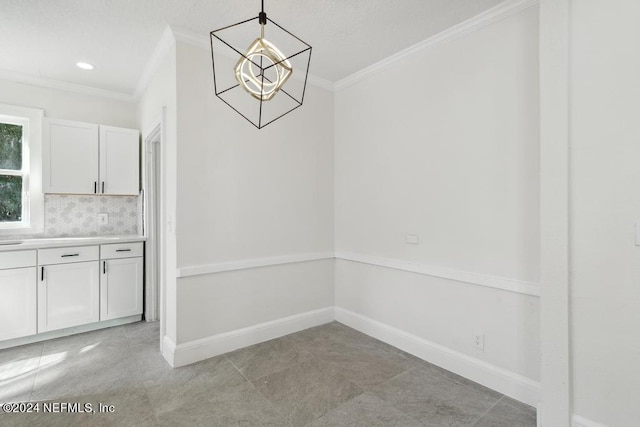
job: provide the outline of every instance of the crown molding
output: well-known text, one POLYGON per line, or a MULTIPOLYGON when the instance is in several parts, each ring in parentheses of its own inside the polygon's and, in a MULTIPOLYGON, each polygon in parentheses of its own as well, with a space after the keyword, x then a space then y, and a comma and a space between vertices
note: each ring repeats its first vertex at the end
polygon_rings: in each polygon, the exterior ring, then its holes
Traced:
POLYGON ((374 64, 352 74, 340 80, 334 84, 335 91, 339 91, 371 77, 391 67, 397 62, 402 60, 426 49, 455 40, 538 4, 540 0, 508 0, 461 23, 451 27, 427 39, 386 58, 374 64))
POLYGON ((109 90, 88 86, 28 74, 9 70, 0 70, 0 80, 4 80, 52 89, 78 93, 85 95, 96 96, 108 98, 126 102, 135 102, 136 100, 132 94, 123 92, 109 90))
POLYGON ((132 103, 138 100, 148 85, 161 62, 169 50, 175 43, 175 39, 171 28, 167 27, 163 33, 154 50, 149 60, 146 64, 133 93, 129 93, 109 90, 52 79, 9 70, 0 70, 0 80, 4 80, 52 89, 61 90, 78 93, 86 95, 103 97, 132 103))
POLYGON ((199 33, 194 32, 185 28, 172 26, 171 30, 176 40, 176 41, 205 49, 210 49, 210 41, 208 35, 203 35, 199 33))
POLYGON ((176 41, 175 35, 171 28, 167 26, 164 31, 153 52, 146 64, 136 86, 133 96, 137 101, 144 92, 151 81, 153 76, 164 58, 176 41))
MULTIPOLYGON (((366 79, 391 67, 397 62, 428 48, 449 42, 513 15, 521 11, 538 4, 540 0, 507 0, 497 6, 486 11, 391 56, 346 77, 335 83, 312 74, 308 74, 308 84, 334 93, 366 79)), ((205 49, 210 49, 210 41, 208 37, 183 28, 173 27, 167 27, 158 42, 138 81, 135 91, 131 93, 115 91, 88 86, 7 70, 0 70, 0 79, 10 81, 53 89, 68 91, 88 95, 108 98, 126 102, 136 102, 149 84, 155 72, 169 50, 177 41, 205 49)))
POLYGON ((307 81, 309 85, 317 87, 331 92, 335 92, 335 87, 334 83, 329 80, 316 76, 310 73, 307 77, 307 81))

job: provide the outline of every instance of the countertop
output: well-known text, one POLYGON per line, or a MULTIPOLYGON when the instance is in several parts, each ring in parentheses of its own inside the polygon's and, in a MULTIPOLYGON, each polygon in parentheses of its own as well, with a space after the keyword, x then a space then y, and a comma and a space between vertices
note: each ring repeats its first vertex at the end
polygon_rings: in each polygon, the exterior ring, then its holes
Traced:
POLYGON ((35 239, 10 240, 0 240, 0 252, 19 250, 60 247, 84 246, 115 243, 128 243, 145 241, 147 237, 135 235, 128 235, 124 236, 101 236, 79 237, 33 238, 35 239))

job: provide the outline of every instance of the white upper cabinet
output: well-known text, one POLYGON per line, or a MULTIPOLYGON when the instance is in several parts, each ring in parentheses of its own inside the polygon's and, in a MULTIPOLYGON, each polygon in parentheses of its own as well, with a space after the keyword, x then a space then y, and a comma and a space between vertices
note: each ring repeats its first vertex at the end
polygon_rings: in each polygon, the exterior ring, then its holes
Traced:
POLYGON ((135 130, 55 119, 44 119, 43 169, 43 188, 45 193, 83 194, 137 195, 139 190, 139 132, 135 130))
POLYGON ((130 195, 137 195, 139 191, 139 132, 135 130, 104 126, 100 126, 100 193, 105 194, 130 195))
POLYGON ((93 124, 51 119, 45 119, 43 130, 43 192, 48 193, 97 194, 99 177, 99 126, 93 124))

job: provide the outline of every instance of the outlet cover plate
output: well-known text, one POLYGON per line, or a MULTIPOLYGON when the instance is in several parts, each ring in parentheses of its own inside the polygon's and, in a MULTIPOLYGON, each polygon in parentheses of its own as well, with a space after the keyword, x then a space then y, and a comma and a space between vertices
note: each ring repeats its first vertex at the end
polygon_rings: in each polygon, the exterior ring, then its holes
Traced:
POLYGON ((97 216, 99 226, 100 225, 108 225, 108 214, 106 213, 99 213, 97 216))
POLYGON ((419 236, 416 234, 406 234, 406 242, 407 244, 411 244, 418 245, 419 243, 419 236))
POLYGON ((484 333, 479 331, 474 331, 472 336, 473 342, 473 347, 479 350, 485 351, 484 350, 484 333))

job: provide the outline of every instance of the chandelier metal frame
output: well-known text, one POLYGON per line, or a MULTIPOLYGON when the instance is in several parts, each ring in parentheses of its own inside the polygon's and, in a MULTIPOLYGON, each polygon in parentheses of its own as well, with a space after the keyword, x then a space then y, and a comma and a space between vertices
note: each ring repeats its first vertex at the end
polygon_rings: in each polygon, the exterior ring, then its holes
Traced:
POLYGON ((227 105, 256 127, 260 129, 288 114, 303 105, 309 73, 312 47, 301 39, 269 18, 264 11, 264 0, 262 0, 262 9, 258 16, 210 32, 214 88, 215 95, 227 105), (222 88, 217 73, 222 71, 216 68, 216 56, 220 56, 216 52, 214 43, 221 43, 232 51, 232 55, 237 55, 237 60, 233 69, 235 80, 230 86, 227 82, 222 88), (224 32, 244 25, 250 25, 257 20, 260 25, 260 36, 251 43, 246 50, 242 50, 224 39, 224 32), (286 56, 272 43, 265 38, 265 26, 268 22, 282 31, 284 35, 288 35, 302 44, 302 49, 286 56), (258 111, 257 120, 250 120, 248 111, 242 111, 242 105, 233 105, 232 99, 225 99, 224 94, 239 87, 260 103, 258 111), (301 94, 292 94, 286 88, 286 84, 295 72, 289 60, 309 52, 304 73, 304 81, 301 94), (263 103, 272 101, 275 96, 285 96, 293 100, 283 111, 279 111, 272 117, 267 119, 263 118, 263 103), (269 78, 266 73, 271 73, 269 78))

